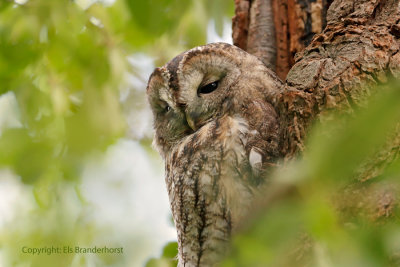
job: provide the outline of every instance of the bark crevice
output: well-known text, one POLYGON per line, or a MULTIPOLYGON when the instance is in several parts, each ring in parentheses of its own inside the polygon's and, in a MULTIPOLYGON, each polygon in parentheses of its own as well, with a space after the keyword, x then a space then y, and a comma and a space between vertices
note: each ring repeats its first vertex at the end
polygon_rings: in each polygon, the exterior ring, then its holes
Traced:
MULTIPOLYGON (((276 33, 277 66, 276 73, 287 82, 280 95, 276 97, 276 110, 280 114, 281 134, 280 148, 287 161, 305 151, 304 139, 307 137, 310 125, 317 120, 323 120, 324 115, 331 110, 350 113, 364 105, 365 101, 376 89, 378 85, 382 85, 393 78, 400 78, 400 0, 273 0, 272 3, 276 33)), ((363 164, 354 176, 359 188, 368 188, 363 183, 379 176, 385 166, 396 158, 400 149, 400 134, 394 134, 383 148, 363 164)), ((374 199, 375 203, 371 204, 378 212, 370 212, 375 219, 381 216, 390 217, 393 205, 399 201, 397 197, 386 197, 387 193, 376 193, 374 199)), ((362 194, 355 194, 359 201, 372 201, 362 199, 362 194)), ((351 194, 352 188, 346 188, 347 195, 351 194)), ((234 33, 240 32, 234 28, 234 33)))

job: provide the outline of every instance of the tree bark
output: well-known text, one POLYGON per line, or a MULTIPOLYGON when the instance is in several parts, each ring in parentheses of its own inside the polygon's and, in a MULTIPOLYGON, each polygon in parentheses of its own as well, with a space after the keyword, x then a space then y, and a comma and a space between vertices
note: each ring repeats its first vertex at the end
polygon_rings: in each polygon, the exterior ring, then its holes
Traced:
POLYGON ((296 55, 296 62, 287 75, 286 86, 281 95, 278 103, 284 130, 282 149, 287 158, 304 149, 303 141, 310 123, 323 113, 332 109, 349 111, 360 106, 376 85, 387 82, 391 76, 398 76, 398 67, 400 63, 398 35, 396 29, 400 26, 395 22, 400 20, 400 14, 397 0, 353 1, 340 0, 333 3, 327 14, 328 25, 322 33, 315 36, 308 47, 296 55))
POLYGON ((235 45, 261 58, 265 64, 275 70, 278 76, 284 80, 288 72, 295 62, 294 58, 295 54, 302 51, 311 41, 314 35, 320 33, 326 24, 326 15, 328 7, 332 1, 325 0, 235 0, 235 15, 233 19, 233 41, 235 45))
MULTIPOLYGON (((364 100, 370 96, 377 85, 383 84, 393 77, 400 78, 400 41, 400 13, 399 0, 272 0, 272 7, 274 17, 276 48, 276 71, 281 78, 287 81, 282 93, 277 97, 275 104, 280 117, 281 129, 281 151, 286 159, 291 159, 305 150, 304 140, 312 123, 320 119, 330 110, 337 110, 341 112, 351 112, 363 104, 364 100)), ((354 201, 343 201, 339 208, 343 210, 368 208, 370 217, 374 220, 391 216, 395 205, 400 201, 395 190, 384 190, 371 194, 374 189, 364 182, 378 176, 382 171, 400 152, 400 135, 396 134, 372 159, 362 165, 355 173, 357 182, 344 190, 343 194, 352 197, 354 201), (357 207, 349 207, 352 203, 365 203, 357 207)), ((250 40, 250 30, 245 30, 249 19, 243 19, 240 24, 234 22, 233 29, 234 43, 250 52, 248 45, 243 47, 245 40, 250 40)), ((252 6, 252 1, 236 0, 236 14, 234 21, 241 17, 250 17, 256 9, 246 8, 251 13, 244 16, 245 12, 239 6, 252 6)))
POLYGON ((271 0, 256 0, 252 1, 244 0, 235 0, 236 6, 236 15, 233 19, 233 28, 235 29, 233 33, 234 44, 241 48, 258 57, 263 61, 266 66, 273 70, 276 70, 276 50, 275 31, 271 0))
MULTIPOLYGON (((271 0, 274 19, 276 56, 276 71, 279 77, 286 82, 281 94, 274 100, 276 109, 280 115, 281 133, 280 149, 286 161, 299 155, 306 149, 304 141, 308 134, 310 126, 317 120, 321 120, 328 112, 333 110, 350 114, 361 106, 379 85, 383 85, 392 78, 400 79, 400 0, 271 0)), ((397 130, 387 138, 386 145, 359 166, 354 172, 354 179, 336 193, 334 206, 346 220, 359 215, 374 223, 381 223, 397 217, 395 211, 400 201, 398 186, 388 182, 380 182, 378 178, 389 164, 398 158, 400 150, 400 133, 398 125, 397 130)), ((284 198, 296 191, 289 188, 268 188, 265 193, 267 197, 262 205, 264 211, 278 199, 284 198)), ((233 35, 235 44, 252 53, 246 46, 242 46, 245 40, 250 40, 250 31, 242 30, 249 26, 246 18, 242 23, 233 25, 233 35)), ((236 18, 243 15, 238 8, 245 0, 236 0, 236 18)), ((309 246, 302 244, 298 251, 310 250, 309 246)), ((247 17, 251 17, 253 9, 248 9, 247 17)), ((250 7, 252 1, 246 1, 250 7)), ((302 257, 296 254, 296 258, 302 257)))

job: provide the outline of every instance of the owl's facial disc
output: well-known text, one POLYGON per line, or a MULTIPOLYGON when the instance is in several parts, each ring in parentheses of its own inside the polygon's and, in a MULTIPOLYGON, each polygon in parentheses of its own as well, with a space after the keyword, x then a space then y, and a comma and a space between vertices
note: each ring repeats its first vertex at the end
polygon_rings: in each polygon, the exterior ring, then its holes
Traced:
POLYGON ((154 116, 155 139, 158 147, 162 149, 165 153, 185 136, 192 134, 206 124, 230 112, 230 108, 237 95, 237 84, 241 71, 241 66, 247 54, 238 48, 228 44, 218 43, 195 48, 179 55, 160 68, 156 68, 149 80, 147 92, 154 116))

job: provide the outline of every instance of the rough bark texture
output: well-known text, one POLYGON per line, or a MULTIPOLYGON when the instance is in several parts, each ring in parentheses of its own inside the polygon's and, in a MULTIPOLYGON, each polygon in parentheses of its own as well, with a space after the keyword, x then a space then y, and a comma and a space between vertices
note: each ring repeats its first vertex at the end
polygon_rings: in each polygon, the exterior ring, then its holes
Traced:
POLYGON ((288 16, 288 12, 287 0, 278 1, 276 0, 272 0, 273 8, 275 29, 276 37, 277 59, 276 66, 276 72, 279 77, 284 80, 291 66, 294 62, 293 58, 290 53, 290 46, 289 39, 290 41, 289 31, 288 16))
POLYGON ((262 58, 265 64, 275 70, 279 77, 284 80, 288 72, 295 62, 294 59, 295 54, 303 50, 310 42, 315 34, 320 33, 326 24, 326 15, 327 9, 331 1, 327 0, 256 0, 252 1, 246 0, 235 0, 236 7, 235 16, 233 20, 233 40, 235 45, 249 52, 262 58))
MULTIPOLYGON (((286 159, 291 159, 305 150, 304 140, 312 123, 323 118, 326 113, 331 110, 351 113, 364 103, 365 99, 369 97, 377 85, 383 84, 393 77, 400 79, 400 0, 272 0, 275 27, 277 55, 276 60, 276 72, 281 78, 286 80, 286 84, 281 94, 277 98, 276 108, 280 114, 281 130, 281 150, 286 159)), ((386 145, 362 164, 354 173, 354 180, 337 193, 334 200, 336 207, 345 220, 355 216, 361 216, 373 222, 381 222, 388 218, 394 217, 400 201, 400 188, 392 183, 376 179, 383 171, 400 153, 400 129, 398 125, 396 131, 387 138, 386 145)), ((312 248, 304 241, 295 257, 301 259, 312 248)), ((248 39, 247 33, 234 26, 233 31, 237 41, 248 39)), ((266 194, 276 195, 271 188, 266 194)), ((289 187, 282 192, 292 192, 289 187)))
POLYGON ((395 22, 400 19, 398 0, 363 1, 362 7, 357 7, 358 1, 354 1, 354 7, 348 7, 350 1, 341 0, 333 3, 327 14, 328 24, 323 33, 316 35, 309 46, 296 56, 296 62, 288 74, 286 87, 281 96, 280 103, 283 124, 285 129, 284 142, 282 147, 284 154, 290 157, 298 151, 303 151, 303 140, 306 135, 308 126, 316 117, 330 109, 349 110, 361 104, 364 99, 370 95, 370 90, 377 84, 386 82, 391 75, 397 76, 400 63, 399 49, 400 43, 395 29, 399 26, 395 22))
POLYGON ((237 46, 247 51, 247 41, 249 21, 250 0, 235 0, 235 15, 232 20, 232 25, 233 31, 232 33, 233 43, 237 46))
MULTIPOLYGON (((294 58, 296 62, 287 75, 286 86, 281 95, 277 107, 281 115, 282 137, 282 151, 286 158, 291 158, 304 150, 304 139, 310 126, 314 121, 323 117, 326 112, 333 109, 345 112, 350 112, 361 105, 366 98, 372 93, 376 85, 384 83, 393 76, 399 78, 400 56, 399 26, 400 16, 399 0, 350 0, 337 0, 332 3, 327 13, 327 25, 323 32, 314 36, 310 44, 294 58)), ((339 205, 339 210, 356 212, 363 210, 373 220, 391 216, 393 208, 399 202, 398 193, 395 188, 379 188, 375 185, 364 182, 378 176, 382 171, 400 152, 400 137, 398 133, 388 139, 387 145, 356 171, 355 177, 358 181, 341 192, 344 197, 343 205, 339 205), (348 201, 350 196, 355 201, 348 201)))
MULTIPOLYGON (((281 78, 286 78, 286 86, 277 100, 276 107, 281 116, 282 140, 281 147, 284 158, 289 159, 304 151, 304 140, 312 123, 316 120, 323 118, 324 114, 333 109, 350 113, 362 104, 365 99, 372 93, 376 85, 384 83, 391 77, 400 78, 400 0, 272 0, 276 33, 277 63, 276 70, 281 78)), ((371 221, 392 216, 394 207, 399 203, 398 189, 380 184, 366 182, 380 175, 382 171, 400 153, 400 135, 398 130, 395 135, 390 137, 386 145, 369 160, 363 163, 355 173, 355 182, 340 192, 343 203, 339 201, 338 208, 347 214, 356 214, 362 211, 371 221)), ((239 30, 237 24, 233 29, 235 40, 245 40, 247 32, 239 30)))

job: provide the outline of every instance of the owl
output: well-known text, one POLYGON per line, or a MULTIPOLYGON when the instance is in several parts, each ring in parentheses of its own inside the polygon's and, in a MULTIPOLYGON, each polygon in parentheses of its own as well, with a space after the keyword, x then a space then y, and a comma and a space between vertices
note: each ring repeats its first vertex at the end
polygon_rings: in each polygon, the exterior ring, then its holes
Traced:
POLYGON ((178 238, 178 254, 179 266, 214 266, 227 252, 230 238, 239 224, 243 223, 256 195, 262 194, 260 188, 268 182, 268 173, 280 157, 278 148, 280 140, 278 115, 274 108, 274 100, 281 90, 282 82, 259 59, 232 45, 224 43, 214 43, 197 47, 178 55, 164 66, 154 70, 149 79, 147 87, 147 95, 154 117, 154 126, 155 132, 154 143, 165 162, 165 179, 178 238))

